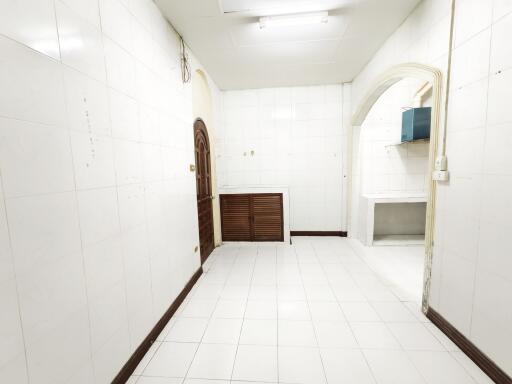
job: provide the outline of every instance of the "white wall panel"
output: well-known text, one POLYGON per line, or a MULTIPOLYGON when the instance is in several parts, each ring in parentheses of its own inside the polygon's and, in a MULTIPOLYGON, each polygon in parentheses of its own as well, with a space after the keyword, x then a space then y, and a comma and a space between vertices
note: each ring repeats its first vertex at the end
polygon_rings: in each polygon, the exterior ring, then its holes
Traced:
POLYGON ((224 92, 224 129, 217 133, 219 145, 217 156, 218 181, 219 187, 228 186, 288 186, 290 193, 290 204, 291 230, 343 231, 343 212, 342 204, 343 198, 343 85, 323 86, 262 89, 224 92))
MULTIPOLYGON (((178 39, 151 0, 15 0, 1 3, 0 22, 0 200, 0 332, 3 341, 0 348, 0 383, 28 383, 69 384, 110 382, 172 302, 199 266, 199 254, 194 252, 198 238, 195 178, 188 165, 194 162, 191 88, 181 83, 178 39)), ((215 103, 221 94, 210 80, 215 103)), ((191 54, 194 70, 201 66, 191 54)))

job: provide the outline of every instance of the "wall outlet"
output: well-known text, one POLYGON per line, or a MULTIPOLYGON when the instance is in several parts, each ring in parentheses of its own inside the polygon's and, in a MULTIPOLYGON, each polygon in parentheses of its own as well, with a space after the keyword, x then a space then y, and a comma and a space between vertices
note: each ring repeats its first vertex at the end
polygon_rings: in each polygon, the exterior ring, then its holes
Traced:
POLYGON ((448 181, 449 179, 449 172, 447 171, 434 171, 432 175, 433 180, 436 181, 448 181))

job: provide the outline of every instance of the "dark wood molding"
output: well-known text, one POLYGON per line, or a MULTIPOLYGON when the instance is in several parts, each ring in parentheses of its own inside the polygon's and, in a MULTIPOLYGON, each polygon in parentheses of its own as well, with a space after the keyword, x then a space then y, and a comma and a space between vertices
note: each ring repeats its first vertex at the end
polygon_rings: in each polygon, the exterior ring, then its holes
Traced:
POLYGON ((347 237, 347 232, 341 231, 291 231, 290 234, 292 236, 321 236, 340 237, 347 237))
POLYGON ((429 307, 426 316, 449 338, 483 371, 497 384, 512 384, 512 378, 509 376, 486 355, 441 315, 436 311, 429 307))
POLYGON ((161 318, 142 342, 122 368, 117 375, 111 382, 113 384, 125 384, 150 348, 184 300, 195 284, 203 272, 202 267, 201 266, 195 273, 161 318))

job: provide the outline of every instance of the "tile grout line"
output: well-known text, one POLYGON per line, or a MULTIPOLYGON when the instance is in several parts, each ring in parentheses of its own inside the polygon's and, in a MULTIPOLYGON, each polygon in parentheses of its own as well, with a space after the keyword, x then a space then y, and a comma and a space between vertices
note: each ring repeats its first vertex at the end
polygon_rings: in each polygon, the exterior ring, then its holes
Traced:
MULTIPOLYGON (((221 294, 219 294, 215 300, 215 304, 208 318, 208 322, 197 345, 196 349, 192 358, 189 363, 183 379, 183 382, 189 378, 188 375, 197 355, 198 350, 203 344, 203 339, 210 325, 212 318, 213 320, 213 315, 218 304, 219 303, 221 294)), ((224 279, 224 283, 218 285, 222 285, 223 289, 226 287, 227 281, 232 272, 234 265, 234 260, 230 266, 228 275, 224 279)), ((216 259, 214 265, 218 263, 217 257, 216 259)), ((195 293, 195 291, 190 298, 192 299, 195 293)), ((237 253, 239 252, 239 248, 237 246, 237 253)), ((208 267, 208 271, 210 270, 212 266, 208 267)), ((217 344, 217 343, 207 343, 209 344, 217 344)), ((186 319, 188 317, 181 317, 186 319)))
MULTIPOLYGON (((122 264, 123 272, 123 284, 125 296, 125 306, 127 326, 128 340, 130 347, 133 348, 132 343, 132 331, 130 328, 130 319, 129 300, 127 274, 127 264, 125 248, 122 246, 123 242, 122 239, 124 234, 122 230, 121 215, 121 208, 119 196, 118 175, 118 170, 116 166, 115 155, 114 140, 112 136, 112 117, 110 100, 110 96, 107 101, 108 107, 109 135, 107 135, 110 141, 110 148, 112 152, 112 168, 114 172, 115 191, 117 214, 117 221, 121 243, 122 264)), ((98 5, 98 18, 100 26, 101 43, 103 63, 103 68, 105 75, 105 83, 109 84, 109 77, 107 71, 107 59, 106 57, 103 37, 101 12, 99 12, 99 2, 98 5)), ((96 135, 93 132, 91 128, 89 131, 89 138, 92 142, 96 135)), ((154 299, 152 296, 152 316, 154 316, 154 299)), ((150 284, 151 292, 153 292, 153 279, 150 279, 150 284)), ((146 219, 146 213, 145 198, 144 201, 144 219, 146 219)), ((148 258, 148 262, 150 274, 151 274, 151 269, 149 257, 148 258)), ((145 229, 147 225, 145 221, 144 225, 145 229)))
MULTIPOLYGON (((215 305, 208 318, 208 322, 198 343, 193 356, 189 363, 183 379, 184 383, 186 379, 187 380, 189 372, 194 362, 197 355, 197 353, 202 344, 202 341, 207 331, 213 317, 213 313, 214 313, 220 299, 220 294, 215 301, 215 305)), ((191 296, 191 300, 192 299, 196 292, 194 291, 193 295, 191 296)), ((226 281, 225 281, 223 285, 223 289, 225 287, 226 281)), ((231 273, 232 268, 231 266, 230 273, 231 273)), ((187 303, 187 307, 188 305, 190 303, 187 303)))
MULTIPOLYGON (((318 339, 318 335, 314 326, 313 317, 311 310, 309 299, 306 292, 306 285, 304 285, 304 276, 302 272, 307 271, 308 264, 302 264, 302 269, 297 260, 297 250, 293 249, 294 254, 296 257, 296 262, 292 265, 296 265, 300 274, 303 290, 306 294, 306 299, 308 307, 310 321, 314 329, 317 346, 315 347, 309 348, 318 351, 321 361, 326 381, 327 383, 327 373, 325 367, 324 360, 320 351, 320 347, 318 339)), ((319 254, 321 249, 311 244, 312 251, 326 279, 326 283, 332 291, 332 285, 336 278, 334 277, 329 278, 326 272, 330 263, 321 261, 319 254)), ((249 292, 245 299, 245 305, 244 313, 237 344, 231 372, 231 382, 237 381, 233 378, 237 356, 240 345, 241 335, 243 331, 243 325, 245 322, 247 310, 247 304, 249 300, 249 292)), ((409 353, 413 351, 424 351, 421 349, 411 349, 405 350, 403 346, 398 341, 399 348, 393 350, 399 351, 404 354, 407 360, 412 366, 417 374, 424 380, 426 379, 418 368, 418 367, 410 358, 409 353)), ((250 289, 256 281, 256 267, 259 265, 258 260, 264 260, 262 250, 258 249, 256 252, 256 257, 252 263, 252 271, 249 285, 250 289)), ((340 348, 342 349, 355 351, 357 349, 364 359, 366 367, 375 382, 376 377, 364 353, 363 349, 359 346, 352 348, 340 348)), ((224 282, 221 286, 225 288, 228 286, 229 276, 235 277, 235 264, 234 260, 229 268, 228 277, 224 276, 224 282)), ((457 362, 457 366, 465 371, 472 380, 476 380, 461 364, 457 362)), ((275 282, 271 285, 263 284, 269 287, 273 286, 278 289, 279 286, 277 276, 277 269, 276 270, 276 277, 275 282)), ((219 302, 222 300, 222 293, 220 293, 217 298, 215 307, 217 307, 219 302)), ((197 353, 197 348, 193 357, 187 370, 188 373, 197 353)), ((276 269, 278 264, 277 259, 277 248, 274 248, 276 258, 274 265, 276 269)), ((443 352, 447 353, 456 361, 453 355, 443 346, 443 352)), ((428 332, 427 326, 419 321, 415 321, 414 324, 421 324, 428 332)), ((229 345, 234 345, 230 343, 208 343, 206 344, 229 345)), ((331 242, 331 246, 329 252, 334 252, 335 244, 331 242)), ((214 318, 215 308, 211 312, 209 319, 214 318)), ((386 349, 374 348, 367 348, 371 350, 375 350, 386 351, 386 349)), ((279 300, 278 291, 276 291, 275 300, 277 303, 279 300)), ((263 346, 263 344, 244 344, 242 345, 259 346, 263 346)), ((255 379, 248 380, 246 379, 241 379, 240 382, 250 382, 255 379)), ((203 332, 203 336, 198 346, 199 347, 202 343, 205 332, 203 332)), ((279 364, 277 368, 278 380, 279 383, 279 364)), ((381 319, 380 323, 386 326, 385 321, 381 319)), ((337 299, 337 306, 341 308, 340 303, 337 299)), ((206 381, 211 380, 215 381, 216 379, 207 378, 206 381)), ((326 349, 335 349, 337 348, 332 348, 326 347, 326 349)), ((340 255, 336 258, 340 261, 340 255)), ((350 329, 350 324, 348 321, 347 323, 350 329)), ((439 341, 434 335, 432 336, 438 341, 439 341)), ((268 278, 268 274, 263 276, 268 278)), ((279 351, 279 345, 276 350, 279 351)), ((186 376, 183 380, 187 380, 186 376)), ((268 264, 263 266, 269 266, 268 264)))
MULTIPOLYGON (((429 350, 411 349, 406 349, 402 344, 397 338, 390 328, 388 324, 395 323, 412 324, 416 324, 420 326, 424 329, 442 346, 443 350, 442 352, 450 353, 446 348, 434 334, 426 327, 424 322, 421 321, 415 316, 416 321, 411 323, 405 322, 387 322, 382 319, 382 323, 385 327, 390 333, 400 347, 397 351, 401 351, 414 368, 415 370, 425 383, 428 383, 427 379, 424 375, 419 369, 410 356, 410 352, 419 351, 427 351, 429 350)), ((366 262, 363 258, 362 260, 371 270, 374 275, 379 276, 379 273, 372 268, 371 265, 366 262)), ((373 375, 373 371, 367 360, 364 350, 360 348, 364 358, 373 375)), ((410 313, 411 311, 407 306, 406 308, 410 313)), ((398 302, 403 303, 399 298, 398 302)), ((350 248, 352 248, 349 243, 350 248)), ((377 378, 374 376, 375 380, 377 378)), ((432 323, 429 321, 431 325, 432 323)))
MULTIPOLYGON (((491 78, 494 74, 491 74, 491 65, 493 61, 493 38, 497 21, 494 20, 494 14, 496 2, 497 1, 493 0, 493 4, 491 14, 491 23, 489 27, 490 31, 489 44, 489 55, 486 62, 487 66, 486 89, 487 89, 485 101, 485 122, 483 136, 483 157, 481 161, 482 177, 480 188, 480 192, 483 196, 483 192, 485 184, 484 180, 485 176, 484 167, 485 169, 485 155, 487 146, 488 132, 489 108, 489 97, 491 82, 491 78)), ((478 269, 480 257, 480 249, 482 218, 482 214, 484 203, 481 199, 478 209, 480 219, 477 224, 478 228, 477 244, 476 245, 477 252, 474 269, 473 278, 473 291, 471 297, 471 315, 469 319, 469 330, 468 339, 471 335, 473 327, 473 318, 476 294, 478 269)))
MULTIPOLYGON (((259 245, 256 249, 256 256, 253 263, 251 272, 251 276, 249 285, 249 289, 246 300, 245 301, 244 313, 242 319, 242 323, 241 325, 237 344, 230 377, 230 381, 233 381, 233 376, 235 368, 238 352, 239 346, 245 320, 245 315, 249 298, 250 292, 252 288, 252 284, 254 277, 254 272, 259 253, 259 245)), ((236 258, 235 261, 233 264, 236 262, 236 258)), ((227 284, 227 279, 226 282, 227 284)))
MULTIPOLYGON (((157 353, 161 346, 165 343, 178 343, 180 342, 166 341, 167 335, 171 332, 175 325, 175 321, 171 326, 169 330, 161 341, 154 341, 159 343, 158 347, 144 367, 136 382, 142 377, 144 376, 144 372, 151 362, 157 353)), ((182 304, 177 311, 181 309, 184 310, 188 305, 190 300, 196 291, 192 290, 188 293, 191 294, 191 298, 187 300, 188 296, 185 298, 182 304), (184 305, 183 309, 180 307, 184 305)), ((204 329, 202 337, 201 335, 201 340, 197 343, 197 347, 193 357, 187 369, 187 371, 183 380, 186 380, 186 375, 191 366, 196 354, 207 327, 204 329)), ((185 320, 187 317, 181 317, 178 313, 176 317, 180 317, 185 320)), ((182 342, 185 343, 192 344, 196 344, 196 342, 182 342)), ((211 314, 207 321, 210 322, 211 314)), ((168 324, 173 320, 171 319, 168 324)), ((212 313, 213 315, 213 310, 212 313)))
MULTIPOLYGON (((387 322, 384 321, 381 316, 377 312, 377 314, 382 321, 381 322, 385 328, 390 334, 397 343, 400 348, 396 350, 403 352, 406 358, 411 364, 415 369, 415 370, 425 383, 427 382, 423 374, 419 370, 413 362, 411 358, 408 353, 408 349, 407 351, 402 344, 391 330, 387 322)), ((350 248, 356 253, 361 260, 363 262, 367 265, 375 276, 379 277, 380 282, 380 275, 366 260, 359 256, 355 250, 349 244, 350 248)), ((360 348, 361 352, 364 358, 366 363, 371 371, 375 381, 378 382, 376 377, 368 361, 365 353, 363 348, 360 348)), ((424 328, 431 334, 431 333, 421 322, 417 321, 412 324, 420 324, 424 328)), ((399 303, 403 302, 397 297, 399 303)), ((371 306, 369 299, 368 302, 371 306)), ((350 328, 352 328, 349 323, 350 328)), ((436 336, 432 335, 434 338, 436 336)))
MULTIPOLYGON (((16 293, 16 301, 17 313, 19 321, 21 336, 23 343, 24 366, 27 377, 27 382, 30 383, 30 377, 28 360, 27 349, 27 343, 22 318, 23 318, 21 309, 20 300, 19 286, 18 279, 15 266, 14 254, 12 244, 12 237, 11 230, 9 224, 9 220, 7 208, 7 198, 5 192, 4 184, 0 167, 0 189, 2 192, 2 199, 0 202, 4 207, 8 238, 8 246, 10 253, 10 257, 12 264, 12 272, 13 276, 10 280, 14 280, 14 285, 16 293)), ((2 281, 2 286, 4 283, 2 281)))
MULTIPOLYGON (((336 299, 336 302, 346 320, 346 323, 350 330, 352 336, 356 342, 358 347, 357 349, 360 353, 363 358, 368 369, 372 377, 375 384, 379 383, 378 382, 375 372, 374 372, 369 363, 363 349, 359 343, 359 342, 356 337, 351 324, 346 315, 337 297, 335 295, 336 299)), ((329 287, 332 291, 332 285, 330 279, 327 279, 329 287)), ((325 270, 322 264, 321 266, 325 274, 325 270)), ((352 250, 355 254, 355 252, 349 244, 349 246, 352 250)), ((346 271, 350 274, 351 276, 350 271, 346 271)), ((357 284, 356 281, 355 284, 357 284)))
MULTIPOLYGON (((309 300, 305 286, 302 271, 302 267, 299 262, 298 257, 297 259, 299 272, 306 301, 305 301, 307 306, 310 320, 313 330, 315 337, 316 345, 316 349, 322 365, 323 374, 326 384, 328 383, 327 375, 318 340, 318 336, 317 331, 314 324, 312 315, 311 313, 309 300)), ((313 253, 315 257, 322 269, 323 276, 327 279, 325 272, 321 263, 320 263, 316 254, 316 251, 312 243, 308 242, 311 247, 313 253)))
MULTIPOLYGON (((73 179, 73 185, 74 189, 69 193, 73 193, 74 206, 76 210, 78 231, 79 231, 80 245, 80 252, 82 268, 82 273, 84 281, 84 291, 87 308, 89 335, 88 334, 89 346, 89 355, 92 373, 96 380, 96 370, 94 366, 94 357, 92 332, 91 309, 92 298, 90 297, 89 288, 87 282, 87 270, 85 256, 85 250, 86 246, 83 238, 82 225, 80 218, 80 207, 78 195, 79 191, 77 187, 77 178, 75 166, 75 161, 72 142, 71 131, 72 130, 66 129, 69 148, 73 179)), ((67 94, 65 83, 63 70, 59 70, 63 94, 65 98, 67 94)), ((66 124, 69 117, 68 105, 65 101, 64 107, 66 118, 66 124)), ((54 3, 54 9, 55 7, 55 1, 54 3)))

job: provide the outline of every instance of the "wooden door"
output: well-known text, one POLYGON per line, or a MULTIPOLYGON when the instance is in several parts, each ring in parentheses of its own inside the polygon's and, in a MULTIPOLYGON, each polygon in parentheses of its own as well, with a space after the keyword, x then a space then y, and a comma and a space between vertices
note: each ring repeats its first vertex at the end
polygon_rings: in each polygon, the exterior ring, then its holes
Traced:
POLYGON ((196 174, 197 201, 200 245, 200 251, 201 263, 204 263, 214 248, 214 235, 213 220, 212 199, 211 174, 210 149, 207 131, 204 122, 198 119, 194 124, 195 150, 196 174))
POLYGON ((224 194, 220 196, 222 231, 222 239, 225 241, 284 241, 282 194, 224 194))

